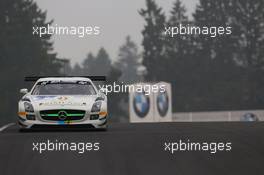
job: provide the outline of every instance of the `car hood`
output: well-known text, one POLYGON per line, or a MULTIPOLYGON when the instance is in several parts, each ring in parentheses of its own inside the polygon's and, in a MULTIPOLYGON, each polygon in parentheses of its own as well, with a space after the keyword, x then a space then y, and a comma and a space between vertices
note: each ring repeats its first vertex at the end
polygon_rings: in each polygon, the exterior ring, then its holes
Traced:
POLYGON ((97 95, 76 95, 72 96, 66 95, 48 95, 50 96, 44 95, 35 95, 30 97, 31 102, 32 102, 34 107, 36 107, 41 110, 50 109, 65 108, 84 109, 90 109, 95 101, 97 97, 97 95))

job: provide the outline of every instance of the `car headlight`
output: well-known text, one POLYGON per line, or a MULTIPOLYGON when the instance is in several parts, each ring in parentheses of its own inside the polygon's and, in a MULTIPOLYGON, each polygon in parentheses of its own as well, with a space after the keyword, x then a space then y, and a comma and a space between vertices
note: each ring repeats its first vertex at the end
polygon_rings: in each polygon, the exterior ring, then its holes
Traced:
POLYGON ((91 111, 92 112, 99 112, 101 107, 102 102, 100 101, 96 101, 93 105, 91 111))
POLYGON ((25 111, 28 112, 34 112, 34 109, 31 103, 27 102, 24 103, 25 111))

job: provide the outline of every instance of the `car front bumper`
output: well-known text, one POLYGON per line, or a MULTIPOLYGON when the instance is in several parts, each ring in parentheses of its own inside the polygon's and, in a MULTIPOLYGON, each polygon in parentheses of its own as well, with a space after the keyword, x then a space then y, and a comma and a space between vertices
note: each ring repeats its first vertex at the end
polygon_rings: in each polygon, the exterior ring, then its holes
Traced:
POLYGON ((100 119, 95 120, 91 120, 87 119, 79 121, 61 121, 63 120, 57 121, 46 121, 40 120, 37 118, 34 120, 28 120, 25 118, 19 117, 19 118, 18 122, 21 128, 26 129, 31 129, 44 127, 49 128, 75 128, 73 127, 80 128, 85 128, 89 129, 96 128, 100 129, 101 128, 103 129, 107 127, 107 116, 103 117, 98 118, 100 119))

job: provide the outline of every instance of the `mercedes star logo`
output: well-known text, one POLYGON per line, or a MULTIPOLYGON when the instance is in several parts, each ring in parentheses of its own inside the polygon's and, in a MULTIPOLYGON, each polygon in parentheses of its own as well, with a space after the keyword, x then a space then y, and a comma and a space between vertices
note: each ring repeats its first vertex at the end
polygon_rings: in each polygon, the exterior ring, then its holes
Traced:
POLYGON ((65 120, 67 117, 67 113, 64 111, 59 111, 58 114, 58 118, 61 120, 65 120))

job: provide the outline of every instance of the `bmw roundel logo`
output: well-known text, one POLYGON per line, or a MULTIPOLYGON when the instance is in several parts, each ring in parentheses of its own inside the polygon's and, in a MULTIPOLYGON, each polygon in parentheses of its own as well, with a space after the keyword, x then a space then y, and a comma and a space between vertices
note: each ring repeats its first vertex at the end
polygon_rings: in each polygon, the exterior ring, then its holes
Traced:
POLYGON ((133 107, 135 112, 140 118, 144 118, 148 113, 150 109, 150 99, 148 95, 145 95, 145 92, 140 92, 142 93, 136 92, 134 95, 133 103, 133 107))
POLYGON ((169 100, 168 96, 167 91, 163 91, 165 92, 158 92, 157 99, 156 98, 157 102, 157 108, 159 113, 161 117, 165 117, 168 111, 169 105, 169 100))

